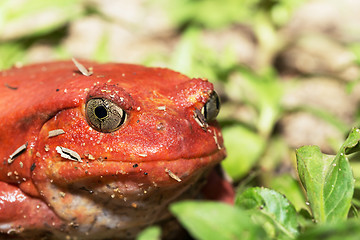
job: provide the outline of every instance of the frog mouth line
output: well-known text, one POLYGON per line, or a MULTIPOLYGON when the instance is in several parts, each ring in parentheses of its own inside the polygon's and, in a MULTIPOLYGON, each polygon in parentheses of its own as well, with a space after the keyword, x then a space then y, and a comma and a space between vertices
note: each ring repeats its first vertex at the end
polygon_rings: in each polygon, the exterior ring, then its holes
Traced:
POLYGON ((225 149, 220 150, 207 156, 192 158, 182 158, 170 160, 154 160, 148 161, 142 160, 120 161, 108 159, 101 161, 89 161, 89 159, 82 159, 82 161, 62 161, 54 163, 48 170, 52 179, 57 182, 62 183, 70 183, 85 179, 110 176, 119 179, 132 179, 137 181, 156 182, 168 182, 170 177, 174 182, 178 182, 206 167, 215 165, 225 158, 226 154, 225 149))
MULTIPOLYGON (((167 161, 176 161, 180 159, 157 160, 138 160, 140 159, 132 160, 116 160, 110 159, 106 157, 101 157, 96 159, 95 157, 88 153, 83 155, 86 157, 81 157, 78 153, 70 149, 64 147, 58 146, 57 145, 56 150, 64 160, 71 160, 73 161, 83 163, 81 162, 97 161, 95 160, 102 162, 111 162, 111 161, 124 163, 125 162, 134 162, 139 163, 146 162, 167 161)), ((197 157, 193 158, 192 157, 186 158, 179 158, 185 160, 187 159, 192 160, 190 159, 203 158, 210 157, 219 153, 220 152, 222 152, 226 154, 225 152, 225 148, 218 148, 218 150, 217 151, 207 155, 201 157, 197 157)), ((149 156, 146 154, 137 154, 138 157, 145 158, 149 156)))

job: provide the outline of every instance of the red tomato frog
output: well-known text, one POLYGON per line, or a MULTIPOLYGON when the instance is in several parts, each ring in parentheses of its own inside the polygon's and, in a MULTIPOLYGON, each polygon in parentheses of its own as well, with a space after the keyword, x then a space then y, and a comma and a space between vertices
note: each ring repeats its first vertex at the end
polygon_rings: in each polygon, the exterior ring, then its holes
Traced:
POLYGON ((199 193, 212 169, 226 156, 222 136, 215 119, 219 111, 219 99, 210 82, 201 78, 191 79, 179 73, 163 68, 152 68, 128 64, 100 64, 73 60, 31 65, 0 72, 0 235, 25 239, 42 237, 49 239, 133 239, 144 228, 153 224, 159 224, 171 218, 168 208, 169 204, 179 200, 199 197, 199 193))

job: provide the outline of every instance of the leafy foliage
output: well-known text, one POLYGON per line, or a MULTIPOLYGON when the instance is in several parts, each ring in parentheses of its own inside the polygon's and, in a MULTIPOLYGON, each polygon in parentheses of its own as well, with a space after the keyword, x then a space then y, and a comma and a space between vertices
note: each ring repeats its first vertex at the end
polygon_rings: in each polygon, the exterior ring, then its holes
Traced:
POLYGON ((227 173, 236 178, 242 177, 249 172, 249 171, 255 164, 264 150, 265 144, 264 140, 259 135, 252 131, 240 125, 236 125, 224 129, 223 134, 224 138, 228 140, 225 144, 228 152, 228 157, 223 161, 223 166, 227 173), (238 161, 238 159, 246 159, 246 161, 238 161))
POLYGON ((262 14, 268 14, 270 19, 277 25, 280 25, 286 23, 290 16, 292 11, 304 1, 300 0, 289 1, 283 0, 278 1, 268 0, 244 0, 240 2, 236 0, 225 0, 220 4, 215 0, 202 0, 198 1, 187 0, 183 1, 173 1, 171 4, 170 15, 177 25, 191 24, 204 26, 210 28, 217 28, 227 26, 227 25, 239 22, 252 22, 251 20, 256 16, 262 14), (208 14, 210 13, 218 13, 216 14, 208 14))
POLYGON ((205 202, 183 201, 185 202, 176 203, 171 206, 171 211, 196 239, 210 240, 225 239, 223 240, 246 239, 267 239, 266 234, 259 224, 252 221, 245 211, 240 208, 235 208, 222 203, 212 202, 205 202))
POLYGON ((270 233, 274 232, 276 238, 281 239, 294 238, 298 233, 298 226, 295 208, 293 206, 285 197, 276 191, 264 188, 249 188, 243 193, 238 195, 236 199, 236 205, 240 206, 246 209, 250 210, 252 217, 264 225, 271 226, 270 233))
POLYGON ((139 234, 138 235, 136 239, 139 240, 160 240, 161 238, 161 229, 159 227, 155 226, 150 226, 152 227, 149 227, 144 230, 139 234))
POLYGON ((52 31, 60 27, 69 21, 80 15, 82 9, 79 0, 44 1, 38 0, 29 0, 25 1, 20 1, 21 5, 18 1, 0 1, 0 29, 1 39, 12 39, 21 36, 30 36, 43 35, 52 31), (18 24, 24 21, 28 21, 30 23, 27 28, 18 29, 22 26, 18 24), (13 28, 13 31, 6 31, 9 28, 13 28), (4 36, 4 32, 9 34, 4 36), (30 24, 33 23, 40 23, 42 24, 30 24))
POLYGON ((360 224, 358 220, 348 220, 350 221, 334 224, 322 225, 318 225, 311 227, 306 231, 299 236, 298 239, 301 240, 316 240, 320 239, 325 240, 355 240, 359 238, 360 232, 360 224))
POLYGON ((345 239, 357 239, 359 232, 359 222, 352 220, 348 223, 344 223, 348 216, 354 189, 354 181, 347 155, 354 152, 359 151, 360 129, 353 129, 335 157, 322 154, 317 146, 306 146, 297 150, 298 170, 301 181, 306 191, 312 216, 307 216, 301 209, 298 213, 294 207, 285 196, 274 190, 256 187, 249 188, 242 192, 238 192, 234 206, 228 206, 221 203, 188 201, 173 204, 171 210, 189 232, 197 239, 321 239, 339 239, 345 236, 345 239), (309 218, 313 218, 318 225, 310 224, 309 218))
POLYGON ((354 189, 354 180, 350 164, 345 152, 350 150, 357 145, 360 139, 359 129, 354 129, 350 134, 348 138, 335 157, 322 154, 317 146, 308 146, 300 148, 297 152, 298 168, 300 178, 307 192, 308 198, 315 220, 321 223, 326 222, 336 222, 346 220, 350 207, 354 189))

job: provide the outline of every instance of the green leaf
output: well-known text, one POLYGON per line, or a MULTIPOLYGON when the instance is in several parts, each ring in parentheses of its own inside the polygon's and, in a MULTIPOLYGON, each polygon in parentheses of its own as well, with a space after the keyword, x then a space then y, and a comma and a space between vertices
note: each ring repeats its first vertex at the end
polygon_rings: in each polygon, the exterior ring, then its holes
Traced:
POLYGON ((219 28, 233 23, 240 22, 243 18, 250 20, 250 15, 254 13, 248 8, 246 8, 251 6, 251 10, 257 9, 246 3, 254 2, 252 0, 248 0, 242 1, 242 7, 239 7, 239 2, 236 0, 224 0, 221 5, 217 0, 194 1, 190 0, 177 0, 175 1, 171 1, 171 6, 169 1, 163 1, 167 6, 169 17, 178 25, 183 25, 189 23, 192 25, 197 25, 204 26, 208 28, 219 28))
POLYGON ((240 68, 237 77, 225 84, 225 89, 228 95, 232 100, 244 103, 247 105, 252 106, 258 115, 255 123, 257 132, 265 138, 269 137, 275 124, 282 113, 281 100, 284 91, 284 87, 280 83, 278 76, 274 69, 269 69, 260 74, 257 74, 250 70, 245 68, 240 68))
POLYGON ((311 228, 309 228, 300 235, 298 236, 297 240, 320 240, 318 239, 325 240, 358 240, 360 235, 360 224, 358 220, 350 220, 345 222, 335 224, 317 225, 311 228))
POLYGON ((222 163, 222 165, 228 174, 234 179, 238 179, 244 176, 254 165, 257 161, 264 150, 265 145, 265 141, 257 134, 247 128, 240 125, 228 127, 223 129, 223 136, 225 140, 225 146, 227 150, 228 156, 222 163))
POLYGON ((182 36, 181 40, 177 46, 177 47, 173 55, 171 62, 171 67, 176 70, 182 72, 186 74, 190 74, 192 66, 194 62, 193 56, 197 46, 199 35, 200 33, 198 29, 194 28, 192 28, 185 32, 182 36))
POLYGON ((108 62, 110 59, 110 54, 109 47, 110 35, 108 31, 105 31, 105 32, 100 39, 100 40, 98 43, 92 58, 93 59, 98 62, 103 62, 101 63, 108 62))
POLYGON ((167 7, 169 16, 173 19, 173 21, 179 25, 183 25, 187 24, 204 26, 208 28, 219 28, 236 23, 243 23, 256 24, 256 17, 260 14, 270 14, 273 18, 271 20, 278 24, 284 24, 288 21, 293 11, 305 0, 279 1, 249 0, 243 0, 240 2, 237 0, 223 0, 220 5, 217 0, 204 0, 200 1, 184 0, 175 0, 171 1, 162 1, 167 7))
POLYGON ((272 176, 269 180, 269 187, 274 190, 277 191, 282 194, 285 194, 287 199, 293 204, 296 210, 296 211, 300 211, 302 209, 307 209, 308 207, 305 203, 305 198, 300 184, 298 180, 294 179, 289 173, 277 176, 272 176))
POLYGON ((18 1, 8 0, 2 0, 0 3, 0 39, 3 40, 12 39, 27 36, 33 36, 50 32, 78 16, 82 13, 81 0, 54 0, 50 1, 36 0, 25 0, 20 3, 18 1))
POLYGON ((0 62, 0 70, 3 70, 12 67, 15 63, 19 61, 19 62, 22 61, 25 55, 26 51, 26 47, 24 43, 13 41, 15 42, 8 42, 0 44, 0 57, 1 55, 0 62))
POLYGON ((219 68, 219 61, 224 59, 219 60, 219 57, 216 55, 214 50, 208 47, 203 44, 202 31, 194 26, 193 28, 189 28, 182 34, 181 38, 174 51, 169 61, 170 63, 169 67, 175 70, 183 73, 191 77, 199 77, 199 73, 203 77, 210 79, 213 81, 217 80, 218 76, 217 72, 221 66, 219 68))
POLYGON ((355 149, 360 141, 360 134, 358 129, 353 129, 336 156, 329 156, 321 153, 319 147, 315 146, 305 146, 297 150, 296 154, 297 158, 298 172, 302 183, 306 191, 311 210, 316 221, 320 223, 329 222, 337 222, 345 220, 347 217, 351 202, 354 190, 354 179, 346 153, 355 149))
POLYGON ((257 188, 249 188, 244 193, 238 194, 236 199, 235 204, 246 209, 252 210, 253 217, 262 216, 266 218, 259 218, 259 223, 264 222, 261 224, 271 223, 275 231, 276 239, 291 239, 295 238, 298 234, 298 227, 296 211, 293 205, 282 195, 274 190, 263 188, 255 187, 257 188), (265 219, 265 222, 262 220, 265 219))
POLYGON ((139 234, 138 235, 136 239, 139 240, 160 240, 161 238, 161 231, 160 227, 156 226, 153 226, 149 227, 144 230, 139 234))
POLYGON ((249 240, 258 239, 268 239, 262 227, 253 222, 245 211, 239 208, 217 202, 184 201, 173 204, 170 208, 171 212, 175 215, 180 222, 189 232, 195 239, 212 240, 241 240, 245 239, 249 240))

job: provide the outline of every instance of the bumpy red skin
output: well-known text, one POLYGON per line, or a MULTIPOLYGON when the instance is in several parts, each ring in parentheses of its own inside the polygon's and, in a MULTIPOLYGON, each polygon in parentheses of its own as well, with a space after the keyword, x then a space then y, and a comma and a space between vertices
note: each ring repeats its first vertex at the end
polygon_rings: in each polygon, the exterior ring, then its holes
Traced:
POLYGON ((43 228, 44 222, 51 228, 60 228, 65 220, 57 208, 66 202, 66 198, 58 203, 51 202, 49 184, 67 185, 83 181, 91 181, 102 178, 118 181, 129 181, 144 184, 155 184, 158 188, 179 183, 169 174, 169 170, 184 182, 202 169, 219 163, 226 155, 219 127, 213 122, 204 130, 194 118, 194 111, 203 107, 213 89, 213 85, 204 79, 192 79, 171 70, 160 68, 147 68, 142 66, 126 64, 100 64, 87 62, 83 64, 94 72, 91 76, 83 76, 71 61, 65 61, 34 65, 13 69, 0 73, 0 217, 1 231, 10 231, 4 225, 8 224, 16 231, 28 228, 43 228), (127 121, 114 133, 102 133, 93 129, 88 125, 85 115, 85 104, 88 99, 96 97, 106 98, 114 102, 127 112, 127 121), (62 158, 55 150, 57 145, 76 151, 82 157, 82 163, 62 158), (27 142, 27 149, 10 164, 8 162, 9 156, 19 147, 27 142), (48 132, 57 129, 65 130, 65 134, 49 138, 48 132))

